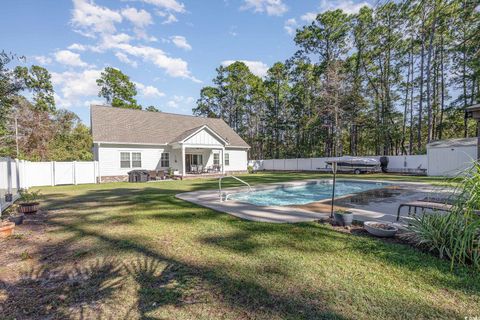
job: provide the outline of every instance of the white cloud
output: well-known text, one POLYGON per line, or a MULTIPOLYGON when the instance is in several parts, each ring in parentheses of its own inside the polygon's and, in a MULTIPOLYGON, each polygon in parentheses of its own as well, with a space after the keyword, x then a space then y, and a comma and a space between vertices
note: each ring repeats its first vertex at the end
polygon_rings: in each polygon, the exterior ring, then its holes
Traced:
POLYGON ((137 38, 146 40, 152 42, 158 40, 152 36, 148 36, 145 30, 146 26, 153 24, 152 15, 151 17, 150 13, 143 9, 139 10, 129 7, 131 8, 126 8, 121 11, 122 15, 134 25, 134 31, 137 36, 137 38))
POLYGON ((136 87, 139 91, 140 94, 145 97, 153 98, 158 97, 162 97, 166 95, 155 87, 149 85, 145 85, 141 83, 135 82, 136 87))
MULTIPOLYGON (((94 52, 103 52, 111 49, 121 61, 133 65, 137 62, 132 61, 131 57, 137 57, 149 62, 162 69, 170 76, 175 77, 187 78, 197 82, 202 82, 195 78, 188 69, 188 62, 179 58, 170 57, 161 49, 149 46, 137 44, 133 45, 129 42, 134 38, 130 35, 125 33, 117 33, 116 24, 122 21, 122 15, 117 11, 96 5, 92 0, 74 0, 74 8, 71 23, 80 33, 86 36, 100 39, 95 46, 87 47, 94 52)), ((141 26, 147 26, 151 21, 151 15, 144 10, 140 10, 128 8, 121 11, 125 16, 125 18, 131 21, 136 26, 137 40, 157 41, 156 39, 148 36, 142 32, 141 26), (144 21, 141 19, 148 19, 144 21)), ((184 5, 174 0, 139 0, 156 6, 165 11, 167 16, 171 11, 181 13, 185 12, 184 5)), ((185 43, 179 43, 187 50, 189 46, 185 39, 185 43)), ((73 52, 70 51, 70 56, 72 57, 73 52)))
POLYGON ((189 108, 193 108, 194 106, 195 99, 193 97, 189 97, 181 96, 174 95, 167 103, 167 106, 171 108, 185 110, 189 108))
POLYGON ((75 43, 71 45, 66 48, 70 50, 85 51, 87 48, 87 46, 81 44, 75 43))
POLYGON ((170 37, 171 40, 174 44, 176 46, 179 48, 189 51, 193 49, 192 48, 190 44, 189 44, 184 36, 177 36, 179 35, 170 37))
POLYGON ((269 68, 266 64, 260 61, 242 60, 228 60, 221 62, 222 66, 228 66, 233 63, 237 61, 243 62, 249 69, 252 73, 260 77, 263 77, 267 75, 267 72, 269 68))
POLYGON ((109 35, 111 34, 105 35, 103 35, 102 38, 100 45, 98 49, 102 50, 114 48, 120 44, 125 43, 129 43, 132 39, 133 38, 129 35, 124 33, 118 33, 120 34, 109 35))
POLYGON ((85 98, 97 96, 99 89, 95 81, 100 77, 102 70, 93 69, 89 69, 79 72, 68 71, 61 73, 52 72, 52 82, 56 89, 56 98, 57 104, 61 107, 67 108, 74 106, 82 105, 85 98))
POLYGON ((170 24, 178 21, 178 20, 175 15, 171 14, 173 13, 168 13, 163 11, 157 10, 156 13, 158 15, 166 19, 161 23, 164 24, 170 24))
POLYGON ((149 25, 153 23, 150 13, 143 9, 139 10, 135 8, 129 7, 131 8, 126 8, 121 11, 122 15, 132 23, 135 27, 140 28, 144 28, 149 25))
POLYGON ((59 63, 67 66, 80 67, 87 67, 88 65, 86 62, 82 61, 79 54, 68 50, 62 50, 58 51, 54 54, 55 58, 55 60, 59 63))
POLYGON ((119 43, 114 47, 123 51, 123 52, 132 56, 139 57, 154 64, 158 67, 165 70, 167 74, 173 77, 177 77, 186 78, 190 79, 196 82, 201 82, 201 81, 192 76, 190 71, 188 69, 188 63, 180 58, 173 58, 169 56, 163 51, 157 48, 146 46, 136 46, 126 43, 119 43))
POLYGON ((370 3, 366 1, 360 2, 356 2, 352 0, 322 0, 320 6, 320 11, 322 12, 330 10, 334 10, 339 9, 343 10, 345 13, 350 14, 358 13, 361 8, 365 6, 371 7, 370 3))
POLYGON ((244 0, 244 5, 240 8, 243 10, 253 9, 254 12, 258 12, 262 13, 265 12, 271 16, 279 16, 283 15, 287 10, 288 12, 288 8, 283 2, 283 0, 244 0))
POLYGON ((286 20, 284 24, 284 28, 286 32, 290 35, 294 35, 296 31, 298 25, 295 18, 291 18, 287 20, 286 20))
POLYGON ((112 33, 116 32, 115 24, 121 22, 122 18, 121 14, 108 8, 99 6, 90 0, 73 0, 74 6, 71 22, 74 27, 82 34, 89 37, 95 37, 95 33, 112 33))
POLYGON ((313 22, 316 18, 317 17, 317 13, 313 12, 308 12, 306 13, 300 17, 301 20, 306 22, 309 23, 313 22))
POLYGON ((115 55, 120 61, 131 66, 135 68, 138 66, 137 62, 132 60, 125 54, 121 52, 116 52, 115 55))
POLYGON ((42 65, 47 65, 51 63, 52 61, 52 59, 50 57, 41 55, 39 56, 33 56, 33 59, 38 63, 42 65))
POLYGON ((181 13, 185 12, 185 8, 184 4, 179 2, 175 0, 140 0, 140 1, 157 6, 158 8, 165 9, 169 11, 173 11, 176 12, 181 13))

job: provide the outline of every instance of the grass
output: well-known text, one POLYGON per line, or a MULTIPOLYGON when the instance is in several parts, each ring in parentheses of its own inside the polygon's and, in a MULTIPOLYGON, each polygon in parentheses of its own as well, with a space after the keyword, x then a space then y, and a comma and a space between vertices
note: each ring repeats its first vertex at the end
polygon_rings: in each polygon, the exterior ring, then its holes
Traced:
MULTIPOLYGON (((399 319, 416 318, 444 319, 480 316, 480 276, 470 268, 459 267, 450 273, 448 262, 406 246, 338 232, 318 223, 278 224, 248 222, 176 199, 174 195, 181 192, 217 187, 217 180, 187 180, 142 184, 117 183, 42 188, 44 209, 48 210, 46 228, 40 238, 28 244, 30 259, 16 261, 15 270, 22 277, 5 279, 2 275, 13 271, 8 266, 0 267, 0 307, 5 306, 1 318, 70 318, 219 319, 399 319)), ((324 175, 297 173, 260 173, 243 177, 251 184, 267 183, 320 177, 324 175)), ((368 175, 359 178, 418 181, 442 184, 445 180, 422 177, 368 175)), ((11 245, 34 235, 33 231, 21 239, 9 239, 11 245)), ((232 181, 225 181, 225 185, 238 185, 232 181)))

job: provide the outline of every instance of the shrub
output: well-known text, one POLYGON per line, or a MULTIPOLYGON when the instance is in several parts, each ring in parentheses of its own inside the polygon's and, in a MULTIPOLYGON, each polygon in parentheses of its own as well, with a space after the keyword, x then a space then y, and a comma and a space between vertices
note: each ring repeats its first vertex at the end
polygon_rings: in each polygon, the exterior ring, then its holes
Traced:
POLYGON ((408 228, 410 232, 408 237, 417 243, 417 244, 437 253, 440 258, 448 258, 451 262, 451 268, 455 263, 464 265, 470 263, 474 264, 475 268, 480 269, 480 218, 471 215, 453 212, 448 214, 426 214, 421 217, 415 217, 408 228))
POLYGON ((19 191, 19 195, 20 195, 19 199, 21 203, 31 203, 35 202, 41 198, 41 196, 40 192, 36 191, 37 192, 33 191, 29 192, 28 190, 24 189, 23 189, 19 191))
POLYGON ((480 269, 480 217, 477 212, 480 207, 480 165, 476 161, 472 168, 462 173, 462 178, 455 192, 455 200, 451 213, 445 214, 424 215, 421 217, 415 217, 408 228, 410 232, 407 236, 418 244, 438 253, 441 258, 447 258, 451 260, 451 269, 455 263, 464 265, 469 263, 473 264, 476 269, 480 269))
POLYGON ((248 173, 251 174, 255 171, 254 170, 253 166, 249 165, 247 168, 248 173))

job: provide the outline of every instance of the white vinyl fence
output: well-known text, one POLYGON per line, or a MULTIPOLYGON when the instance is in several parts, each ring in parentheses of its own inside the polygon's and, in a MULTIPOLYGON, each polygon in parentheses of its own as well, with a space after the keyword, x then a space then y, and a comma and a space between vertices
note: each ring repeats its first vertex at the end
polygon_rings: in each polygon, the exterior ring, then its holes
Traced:
POLYGON ((48 186, 76 184, 97 183, 99 175, 98 165, 98 161, 46 162, 33 162, 8 158, 0 158, 0 212, 7 207, 10 203, 7 195, 12 195, 14 200, 18 195, 18 190, 38 186, 48 186))
MULTIPOLYGON (((256 170, 288 171, 321 171, 327 169, 326 161, 331 158, 307 158, 285 159, 257 160, 249 160, 249 166, 252 166, 256 170)), ((426 173, 428 164, 427 155, 408 155, 406 156, 388 156, 389 161, 387 169, 388 167, 389 172, 406 173, 426 173)), ((370 158, 379 159, 381 156, 371 156, 362 158, 370 158)))

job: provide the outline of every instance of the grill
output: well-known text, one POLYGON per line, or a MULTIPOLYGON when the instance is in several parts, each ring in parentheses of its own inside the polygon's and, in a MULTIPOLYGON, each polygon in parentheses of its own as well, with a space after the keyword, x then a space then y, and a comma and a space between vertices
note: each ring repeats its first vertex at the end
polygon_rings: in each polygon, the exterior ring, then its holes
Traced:
POLYGON ((146 182, 149 180, 149 176, 148 171, 144 170, 133 170, 129 172, 128 171, 129 180, 127 181, 132 182, 146 182))

